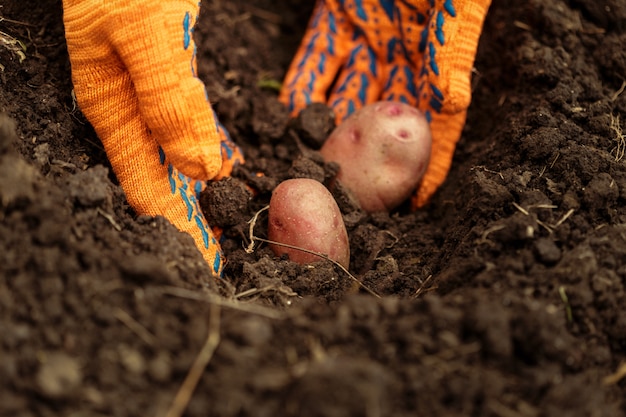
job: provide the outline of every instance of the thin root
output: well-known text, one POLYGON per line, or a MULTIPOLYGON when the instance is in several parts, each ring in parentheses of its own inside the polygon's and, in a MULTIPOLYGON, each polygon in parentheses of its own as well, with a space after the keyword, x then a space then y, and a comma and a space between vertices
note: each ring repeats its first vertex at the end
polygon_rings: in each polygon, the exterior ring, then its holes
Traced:
POLYGON ((479 244, 485 243, 486 244, 493 247, 494 245, 493 241, 489 240, 488 237, 491 233, 501 230, 505 228, 505 226, 500 224, 501 225, 495 225, 485 230, 482 234, 480 239, 478 239, 476 243, 479 244))
POLYGON ((21 64, 26 58, 25 52, 27 48, 23 42, 4 32, 0 31, 0 45, 4 46, 8 50, 14 54, 18 57, 18 60, 21 64))
POLYGON ((626 139, 623 132, 620 121, 620 115, 615 116, 611 115, 611 122, 610 129, 615 132, 616 137, 615 140, 617 143, 615 147, 611 152, 615 154, 615 161, 620 162, 624 157, 626 153, 626 139))
POLYGON ((255 240, 259 240, 254 234, 254 228, 258 219, 259 215, 263 212, 269 209, 269 205, 267 205, 255 213, 255 214, 250 221, 248 221, 249 225, 249 229, 250 243, 246 249, 245 248, 246 253, 250 254, 254 252, 255 246, 255 240))

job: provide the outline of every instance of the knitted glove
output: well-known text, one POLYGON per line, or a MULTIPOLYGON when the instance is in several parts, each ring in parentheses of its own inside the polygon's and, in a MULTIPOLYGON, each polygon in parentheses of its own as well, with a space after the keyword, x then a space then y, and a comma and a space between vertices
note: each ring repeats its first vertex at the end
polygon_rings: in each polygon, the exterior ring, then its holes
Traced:
POLYGON ((199 9, 198 0, 108 0, 64 0, 64 25, 75 93, 80 108, 101 139, 110 162, 131 206, 140 214, 164 216, 180 230, 191 234, 201 252, 216 274, 220 274, 222 269, 221 250, 199 207, 197 194, 205 185, 204 181, 228 175, 234 164, 244 161, 239 149, 230 139, 215 117, 204 86, 196 74, 196 52, 192 34, 199 9))
POLYGON ((491 0, 318 0, 306 34, 286 76, 279 99, 288 105, 294 115, 312 102, 326 103, 334 109, 339 123, 363 105, 379 100, 390 100, 404 102, 417 107, 424 112, 430 123, 433 140, 430 164, 412 200, 413 208, 424 205, 444 181, 450 167, 456 145, 460 137, 471 97, 470 81, 479 35, 491 0))

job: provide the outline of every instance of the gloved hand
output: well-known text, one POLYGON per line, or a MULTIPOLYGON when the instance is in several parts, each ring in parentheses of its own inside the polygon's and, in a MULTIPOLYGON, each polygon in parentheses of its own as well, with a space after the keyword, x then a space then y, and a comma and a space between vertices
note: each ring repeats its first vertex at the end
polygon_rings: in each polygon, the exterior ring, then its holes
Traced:
POLYGON ((318 0, 303 41, 287 73, 280 96, 281 101, 288 105, 294 115, 311 103, 318 102, 326 103, 334 109, 339 123, 357 109, 377 100, 388 100, 404 102, 417 107, 424 112, 430 123, 433 140, 430 164, 412 201, 413 208, 424 205, 445 179, 449 170, 456 145, 460 137, 471 97, 470 81, 479 35, 491 0, 318 0))
POLYGON ((108 0, 63 0, 65 32, 72 70, 72 78, 78 104, 102 141, 109 160, 131 206, 140 214, 164 216, 180 230, 189 233, 215 273, 220 274, 223 266, 220 247, 199 207, 197 194, 205 185, 204 181, 228 175, 235 164, 243 161, 241 153, 218 122, 210 105, 204 85, 196 76, 196 52, 192 34, 199 9, 198 0, 108 0))

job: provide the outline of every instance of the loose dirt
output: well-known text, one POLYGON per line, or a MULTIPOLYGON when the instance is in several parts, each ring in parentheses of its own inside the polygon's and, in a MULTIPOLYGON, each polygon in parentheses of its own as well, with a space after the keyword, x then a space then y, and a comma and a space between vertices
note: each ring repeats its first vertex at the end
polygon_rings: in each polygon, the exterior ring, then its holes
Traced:
MULTIPOLYGON (((100 142, 73 101, 60 1, 10 0, 0 8, 0 114, 0 415, 15 416, 163 416, 182 407, 188 416, 626 416, 626 136, 626 6, 622 0, 494 0, 486 22, 473 75, 473 101, 450 176, 428 207, 411 213, 406 207, 389 214, 365 215, 339 189, 336 193, 351 239, 353 279, 327 261, 304 267, 274 257, 263 243, 246 253, 250 240, 248 221, 267 203, 274 185, 291 176, 329 180, 338 168, 324 163, 314 149, 331 127, 325 108, 316 107, 294 122, 277 100, 273 82, 281 80, 306 24, 313 2, 297 0, 205 1, 197 33, 199 71, 222 122, 245 151, 248 162, 229 179, 211 185, 202 200, 207 216, 224 229, 223 244, 228 260, 223 281, 214 282, 189 236, 181 234, 164 219, 134 215, 112 173, 100 142), (187 377, 197 373, 199 380, 194 390, 187 377)), ((266 237, 266 213, 259 214, 254 235, 266 237)))

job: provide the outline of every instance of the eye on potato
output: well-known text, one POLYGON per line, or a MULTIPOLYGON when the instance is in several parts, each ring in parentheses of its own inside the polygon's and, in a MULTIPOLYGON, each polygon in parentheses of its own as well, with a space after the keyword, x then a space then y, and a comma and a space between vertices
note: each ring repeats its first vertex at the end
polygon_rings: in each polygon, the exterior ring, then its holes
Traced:
MULTIPOLYGON (((269 206, 269 213, 268 236, 269 240, 291 245, 326 255, 346 268, 349 268, 350 252, 347 232, 339 209, 334 199, 325 186, 316 180, 301 178, 283 181, 273 191, 269 206)), ((302 264, 316 262, 322 260, 319 256, 299 250, 270 243, 270 247, 277 256, 288 254, 290 260, 302 264)))
POLYGON ((322 147, 320 152, 327 161, 337 162, 341 167, 337 178, 352 193, 366 212, 387 211, 394 209, 409 197, 417 187, 429 163, 432 139, 428 123, 424 115, 417 109, 404 103, 387 101, 380 101, 366 106, 358 110, 336 127, 322 147))

